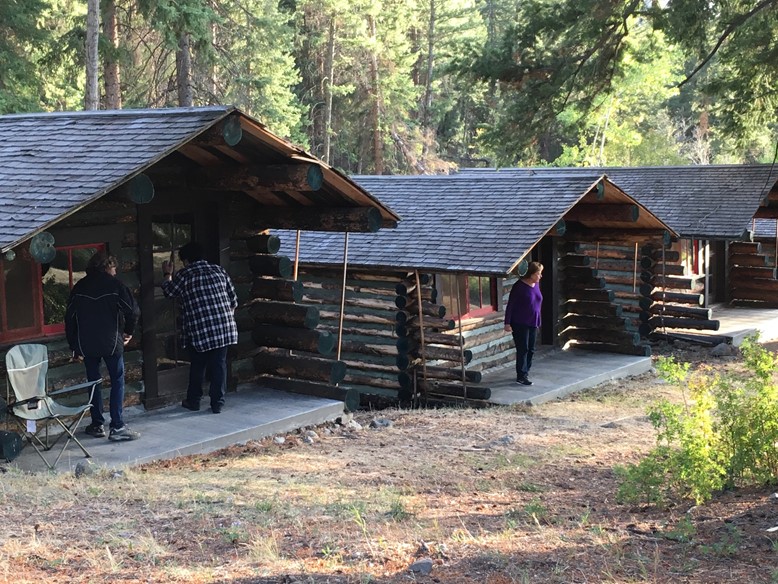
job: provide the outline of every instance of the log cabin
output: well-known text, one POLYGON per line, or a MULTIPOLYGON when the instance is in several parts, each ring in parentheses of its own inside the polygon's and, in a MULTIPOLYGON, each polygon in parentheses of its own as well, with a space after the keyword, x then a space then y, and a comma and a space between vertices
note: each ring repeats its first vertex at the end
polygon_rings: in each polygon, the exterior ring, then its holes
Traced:
POLYGON ((571 176, 527 175, 518 180, 511 175, 385 176, 358 176, 353 179, 404 218, 395 230, 347 235, 313 232, 272 231, 281 239, 281 253, 299 258, 299 278, 304 288, 303 302, 319 308, 324 328, 339 332, 336 354, 349 366, 342 385, 359 391, 363 407, 391 403, 485 403, 491 391, 480 384, 482 371, 514 361, 513 337, 503 329, 504 307, 511 288, 530 261, 540 261, 545 267, 541 284, 544 300, 540 341, 546 345, 645 355, 651 351, 638 334, 642 262, 677 234, 599 172, 571 176), (609 256, 604 249, 628 242, 632 255, 609 256), (607 283, 603 273, 629 268, 629 277, 607 283), (602 245, 603 252, 600 266, 585 255, 586 249, 602 245))
MULTIPOLYGON (((717 165, 670 167, 526 168, 498 169, 497 174, 568 176, 596 171, 604 174, 676 231, 681 237, 656 253, 651 266, 652 277, 643 283, 653 289, 643 302, 641 334, 657 338, 680 338, 708 344, 721 340, 715 334, 719 326, 714 305, 721 303, 754 306, 778 306, 778 281, 776 277, 776 261, 778 202, 778 169, 768 164, 749 165, 717 165)), ((488 174, 496 169, 461 169, 466 176, 488 174)))
POLYGON ((83 365, 72 362, 64 331, 64 311, 71 286, 84 274, 86 262, 95 251, 103 250, 119 259, 118 275, 134 292, 141 309, 141 324, 126 352, 127 405, 142 403, 148 410, 180 401, 186 390, 188 356, 179 343, 176 304, 161 294, 161 262, 176 259, 175 250, 192 239, 204 244, 208 260, 226 267, 236 286, 241 310, 260 333, 242 332, 238 345, 230 350, 230 389, 240 381, 277 380, 284 389, 350 401, 345 392, 334 384, 344 365, 319 358, 333 346, 329 332, 317 330, 318 310, 294 304, 300 292, 291 278, 290 259, 276 255, 278 240, 268 235, 268 228, 311 229, 357 232, 395 226, 400 217, 344 175, 273 133, 257 120, 230 106, 197 108, 46 113, 0 116, 0 382, 6 391, 4 352, 16 343, 39 342, 49 346, 51 384, 60 386, 83 380, 83 365))

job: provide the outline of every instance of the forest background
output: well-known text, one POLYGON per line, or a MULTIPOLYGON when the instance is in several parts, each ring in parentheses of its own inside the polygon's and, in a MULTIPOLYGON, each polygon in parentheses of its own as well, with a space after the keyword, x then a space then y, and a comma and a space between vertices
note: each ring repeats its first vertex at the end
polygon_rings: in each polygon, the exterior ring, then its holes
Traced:
POLYGON ((774 162, 776 154, 776 87, 778 68, 778 0, 0 0, 0 113, 232 104, 263 121, 271 131, 287 138, 349 174, 410 174, 446 172, 459 166, 538 165, 647 165, 774 162))

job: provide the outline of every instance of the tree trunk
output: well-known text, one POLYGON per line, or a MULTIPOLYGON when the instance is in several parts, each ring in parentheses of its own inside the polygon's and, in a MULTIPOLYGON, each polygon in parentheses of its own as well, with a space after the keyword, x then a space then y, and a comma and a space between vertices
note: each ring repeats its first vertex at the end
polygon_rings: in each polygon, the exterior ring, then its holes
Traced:
POLYGON ((374 163, 373 174, 379 175, 384 174, 383 146, 380 123, 381 97, 379 82, 378 57, 376 47, 377 41, 376 24, 374 16, 368 16, 368 22, 371 40, 373 44, 370 54, 370 86, 369 90, 370 94, 371 112, 371 128, 373 147, 374 163))
POLYGON ((192 74, 192 68, 190 38, 189 33, 182 33, 179 39, 179 47, 176 53, 176 78, 179 106, 184 107, 193 107, 193 96, 191 80, 192 74))
MULTIPOLYGON (((434 65, 435 31, 436 17, 436 7, 435 0, 430 0, 430 8, 427 33, 428 37, 428 50, 426 64, 426 73, 424 83, 424 94, 422 108, 422 115, 421 124, 424 129, 429 126, 430 113, 432 100, 432 80, 434 65)), ((424 154, 426 154, 427 146, 426 141, 424 144, 424 154)))
POLYGON ((325 108, 323 114, 323 127, 322 131, 323 147, 322 155, 325 162, 330 164, 331 150, 331 143, 333 96, 332 88, 334 80, 335 33, 336 34, 335 18, 333 14, 330 18, 328 38, 324 66, 325 70, 323 79, 325 108))
POLYGON ((86 74, 85 97, 84 106, 86 110, 97 110, 99 106, 98 65, 99 19, 99 0, 88 0, 87 5, 87 23, 85 48, 86 56, 85 60, 86 64, 86 74))
POLYGON ((121 85, 120 66, 118 56, 119 41, 118 36, 118 29, 115 0, 105 0, 103 23, 103 30, 108 44, 110 48, 104 56, 104 78, 106 109, 121 109, 122 105, 121 85))

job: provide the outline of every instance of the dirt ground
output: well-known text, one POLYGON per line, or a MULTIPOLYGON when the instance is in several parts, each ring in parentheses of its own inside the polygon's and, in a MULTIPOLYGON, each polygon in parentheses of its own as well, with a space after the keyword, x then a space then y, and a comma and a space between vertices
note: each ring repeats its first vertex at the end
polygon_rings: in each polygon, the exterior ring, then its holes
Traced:
MULTIPOLYGON (((571 397, 533 408, 449 409, 361 413, 345 425, 333 424, 226 449, 209 456, 188 457, 119 472, 99 471, 84 476, 26 475, 0 465, 0 582, 72 582, 290 584, 350 584, 423 582, 470 584, 621 582, 778 582, 778 529, 777 487, 726 492, 701 507, 680 500, 668 510, 620 505, 615 500, 617 481, 613 466, 637 461, 656 441, 645 412, 648 405, 660 397, 679 400, 679 390, 649 374, 606 384, 571 397)), ((738 357, 713 358, 707 349, 664 347, 659 352, 675 352, 680 359, 722 370, 741 367, 738 357)))

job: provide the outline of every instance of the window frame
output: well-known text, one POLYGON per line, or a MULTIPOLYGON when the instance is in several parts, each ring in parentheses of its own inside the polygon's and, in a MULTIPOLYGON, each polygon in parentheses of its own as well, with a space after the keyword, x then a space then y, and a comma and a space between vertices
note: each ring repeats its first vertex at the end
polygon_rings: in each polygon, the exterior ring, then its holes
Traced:
MULTIPOLYGON (((33 326, 10 331, 7 327, 7 307, 4 272, 6 260, 0 255, 0 300, 3 304, 0 308, 0 345, 3 345, 40 338, 59 336, 63 335, 65 331, 65 322, 45 325, 44 308, 43 277, 40 263, 29 257, 29 241, 14 250, 17 256, 13 261, 17 261, 21 255, 25 261, 30 261, 33 266, 28 284, 31 294, 32 309, 34 322, 33 326)), ((74 284, 72 266, 72 251, 76 249, 93 248, 107 252, 108 246, 104 240, 98 243, 67 243, 54 246, 57 251, 68 250, 68 275, 69 287, 71 290, 74 284)))
MULTIPOLYGON (((45 324, 45 306, 44 308, 45 295, 43 289, 43 277, 41 273, 41 264, 36 262, 40 281, 40 307, 42 334, 45 336, 64 334, 65 330, 65 322, 53 324, 45 324)), ((98 251, 106 252, 106 245, 103 241, 102 243, 95 243, 54 246, 57 251, 67 251, 68 255, 68 276, 69 290, 71 290, 75 284, 73 280, 73 264, 72 251, 79 249, 88 249, 92 248, 98 251)))
MULTIPOLYGON (((42 315, 42 282, 40 282, 40 266, 30 256, 29 261, 33 264, 33 268, 30 272, 30 279, 28 283, 31 291, 32 308, 34 324, 30 327, 9 330, 7 322, 8 318, 7 311, 9 304, 6 300, 5 277, 5 265, 8 260, 0 255, 0 299, 2 303, 0 310, 0 344, 10 343, 33 338, 41 335, 42 315)), ((13 261, 18 261, 22 256, 26 262, 29 255, 29 243, 24 243, 18 250, 14 250, 17 256, 13 261)))
MULTIPOLYGON (((462 314, 456 314, 456 305, 451 306, 445 304, 448 313, 453 320, 464 320, 464 319, 481 317, 498 312, 499 308, 497 290, 497 277, 463 274, 448 274, 442 273, 436 275, 436 286, 442 294, 441 278, 450 278, 453 284, 454 279, 457 279, 460 291, 464 289, 465 297, 465 312, 462 314), (471 305, 470 286, 470 278, 478 278, 480 283, 484 280, 488 280, 488 286, 490 298, 487 305, 483 300, 483 294, 481 297, 480 307, 473 310, 470 309, 471 305)), ((479 284, 479 292, 484 290, 483 284, 479 284)), ((454 290, 450 290, 451 298, 454 299, 454 290)), ((441 296, 440 300, 446 303, 446 299, 441 296)))

